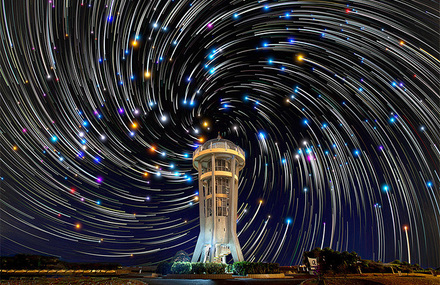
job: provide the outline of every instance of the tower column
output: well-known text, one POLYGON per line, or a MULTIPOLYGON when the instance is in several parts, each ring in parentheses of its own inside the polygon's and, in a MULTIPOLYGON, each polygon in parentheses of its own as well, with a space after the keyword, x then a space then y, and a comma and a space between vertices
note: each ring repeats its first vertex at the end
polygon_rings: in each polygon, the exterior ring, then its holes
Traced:
POLYGON ((236 233, 237 220, 238 190, 238 181, 236 181, 235 177, 237 173, 236 164, 236 159, 234 155, 231 164, 231 170, 232 174, 231 181, 230 206, 229 225, 230 229, 229 234, 229 241, 231 253, 234 261, 242 261, 244 260, 240 245, 239 244, 238 237, 236 233))
MULTIPOLYGON (((197 242, 196 246, 191 262, 198 262, 203 250, 205 237, 205 221, 206 217, 204 212, 206 211, 205 198, 203 186, 203 180, 199 179, 198 183, 199 187, 199 213, 200 229, 200 233, 197 242)), ((201 177, 202 173, 202 167, 199 167, 198 172, 198 177, 201 177)), ((202 258, 203 260, 203 255, 202 258)))
POLYGON ((215 170, 215 154, 212 154, 211 163, 212 167, 211 171, 212 171, 211 179, 212 189, 212 235, 210 252, 209 257, 209 261, 213 263, 214 253, 215 255, 215 250, 216 238, 215 240, 216 234, 216 212, 217 208, 216 197, 216 191, 215 170))

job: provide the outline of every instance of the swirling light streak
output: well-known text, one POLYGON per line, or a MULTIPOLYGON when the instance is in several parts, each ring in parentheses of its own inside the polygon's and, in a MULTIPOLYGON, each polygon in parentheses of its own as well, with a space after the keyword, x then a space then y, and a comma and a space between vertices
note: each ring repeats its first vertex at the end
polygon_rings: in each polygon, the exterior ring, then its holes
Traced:
POLYGON ((439 190, 440 141, 439 18, 436 3, 425 1, 393 1, 275 2, 150 1, 136 2, 98 0, 91 2, 2 2, 0 33, 0 82, 1 198, 2 254, 29 251, 58 255, 71 260, 114 260, 127 264, 159 261, 168 258, 180 247, 192 252, 198 230, 197 173, 191 168, 192 151, 219 131, 246 151, 246 164, 239 182, 238 230, 246 259, 292 264, 301 262, 302 251, 318 246, 329 246, 336 250, 356 250, 362 257, 384 260, 407 259, 411 248, 411 260, 426 266, 436 266, 439 262, 440 223, 439 190), (409 226, 410 249, 405 244, 402 227, 409 226), (252 202, 264 199, 264 206, 252 202), (293 217, 286 227, 286 217, 293 217))

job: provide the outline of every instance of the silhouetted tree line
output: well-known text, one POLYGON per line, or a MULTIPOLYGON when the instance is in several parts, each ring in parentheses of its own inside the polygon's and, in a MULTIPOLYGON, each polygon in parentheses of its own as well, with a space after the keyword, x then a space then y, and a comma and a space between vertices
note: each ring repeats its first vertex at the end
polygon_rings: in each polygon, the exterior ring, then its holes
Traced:
POLYGON ((310 265, 307 257, 314 258, 318 258, 318 265, 316 269, 319 274, 330 273, 338 274, 359 273, 396 273, 400 270, 402 273, 423 272, 433 270, 430 268, 427 270, 423 269, 417 264, 410 264, 404 261, 396 260, 388 264, 385 264, 380 261, 364 260, 361 259, 356 252, 341 252, 335 251, 329 248, 316 248, 311 251, 307 251, 303 253, 303 263, 310 268, 310 265))
POLYGON ((358 261, 360 261, 360 258, 356 252, 341 252, 335 251, 329 248, 316 248, 311 251, 307 251, 303 253, 303 262, 306 266, 310 267, 308 257, 313 258, 318 258, 318 264, 317 269, 318 273, 357 273, 358 261))
POLYGON ((114 270, 122 267, 121 265, 116 263, 73 263, 59 260, 59 258, 51 256, 34 255, 24 254, 18 254, 11 257, 1 257, 1 268, 4 269, 55 269, 78 270, 114 270))

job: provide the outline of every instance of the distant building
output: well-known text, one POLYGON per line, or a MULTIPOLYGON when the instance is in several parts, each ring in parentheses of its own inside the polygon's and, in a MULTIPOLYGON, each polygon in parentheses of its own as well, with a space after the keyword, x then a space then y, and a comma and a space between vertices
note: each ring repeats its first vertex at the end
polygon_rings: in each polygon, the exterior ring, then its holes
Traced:
POLYGON ((193 167, 198 170, 199 194, 200 232, 192 259, 192 262, 226 262, 226 256, 231 253, 234 261, 244 261, 243 256, 236 232, 237 218, 238 190, 239 171, 244 168, 245 162, 244 151, 229 140, 223 139, 219 136, 218 138, 207 141, 194 152, 193 157, 193 167))

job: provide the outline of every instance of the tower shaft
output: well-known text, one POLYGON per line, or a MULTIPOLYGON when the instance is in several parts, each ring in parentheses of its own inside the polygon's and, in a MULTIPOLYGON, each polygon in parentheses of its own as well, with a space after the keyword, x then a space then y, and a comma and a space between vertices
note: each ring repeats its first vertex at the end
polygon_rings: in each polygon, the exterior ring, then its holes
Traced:
POLYGON ((200 232, 192 259, 193 262, 222 262, 228 254, 232 254, 234 261, 244 261, 243 256, 236 232, 236 228, 238 197, 238 186, 239 172, 244 166, 244 152, 230 141, 218 138, 207 142, 195 151, 193 157, 193 165, 198 170, 199 188, 199 200, 200 232))

